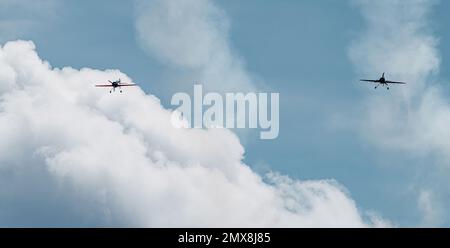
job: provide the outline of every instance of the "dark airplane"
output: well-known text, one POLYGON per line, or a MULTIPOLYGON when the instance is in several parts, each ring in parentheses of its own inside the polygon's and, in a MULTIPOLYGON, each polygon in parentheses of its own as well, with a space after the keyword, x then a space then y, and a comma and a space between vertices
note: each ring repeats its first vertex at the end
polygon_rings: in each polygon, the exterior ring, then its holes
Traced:
POLYGON ((112 87, 112 89, 110 91, 111 94, 113 90, 115 93, 115 88, 119 88, 120 89, 120 93, 122 93, 122 91, 121 87, 124 86, 135 86, 138 84, 133 84, 121 83, 120 77, 119 80, 115 81, 111 82, 113 81, 108 80, 110 84, 98 84, 94 86, 97 87, 112 87))
POLYGON ((407 84, 404 82, 398 82, 385 80, 384 73, 383 73, 381 78, 377 80, 374 80, 362 79, 359 81, 369 82, 378 83, 375 87, 376 90, 380 85, 383 86, 387 86, 388 91, 389 89, 388 83, 389 84, 407 84))

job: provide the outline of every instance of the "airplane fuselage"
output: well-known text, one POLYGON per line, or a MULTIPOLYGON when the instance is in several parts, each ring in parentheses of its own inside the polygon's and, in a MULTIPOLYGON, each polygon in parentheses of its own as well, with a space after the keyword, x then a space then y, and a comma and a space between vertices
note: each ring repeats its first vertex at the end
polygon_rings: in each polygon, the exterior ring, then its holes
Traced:
POLYGON ((115 89, 118 88, 120 89, 120 92, 122 92, 120 85, 120 80, 118 81, 110 82, 112 87, 112 90, 110 92, 111 94, 113 90, 115 93, 115 89))

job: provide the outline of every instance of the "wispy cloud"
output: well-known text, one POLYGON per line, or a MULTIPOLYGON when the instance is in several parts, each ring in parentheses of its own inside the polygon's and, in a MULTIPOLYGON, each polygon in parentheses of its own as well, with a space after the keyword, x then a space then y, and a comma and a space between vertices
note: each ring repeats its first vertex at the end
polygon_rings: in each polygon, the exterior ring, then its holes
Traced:
MULTIPOLYGON (((387 72, 388 79, 403 81, 407 81, 408 85, 396 87, 392 86, 390 92, 373 92, 367 97, 363 106, 358 114, 361 134, 370 142, 384 151, 404 152, 405 156, 419 157, 428 156, 435 158, 439 166, 450 167, 450 161, 450 104, 445 95, 442 82, 436 78, 440 65, 440 56, 437 48, 439 39, 433 32, 431 13, 437 1, 418 0, 410 1, 393 1, 355 1, 366 22, 364 30, 352 44, 350 48, 349 55, 358 71, 366 77, 376 77, 383 72, 387 72)), ((430 201, 434 190, 442 190, 437 187, 423 192, 419 192, 418 206, 424 215, 427 224, 433 225, 439 224, 431 206, 439 205, 436 200, 430 201)), ((448 173, 442 173, 441 177, 449 177, 448 173)), ((431 162, 423 166, 433 166, 431 162)))
POLYGON ((149 55, 154 56, 164 63, 179 69, 190 71, 196 75, 196 79, 202 82, 208 90, 213 90, 225 92, 240 90, 241 91, 251 91, 255 89, 255 83, 251 75, 246 69, 243 61, 230 44, 229 35, 230 22, 226 13, 211 0, 154 0, 150 1, 136 1, 136 27, 139 43, 149 55))
POLYGON ((423 226, 430 227, 438 226, 442 224, 444 219, 444 212, 440 201, 437 200, 433 192, 429 190, 420 190, 418 197, 417 205, 418 203, 418 209, 420 210, 423 217, 422 224, 423 226))
POLYGON ((53 0, 28 1, 24 0, 0 0, 0 42, 4 42, 11 39, 16 39, 29 32, 36 29, 41 28, 41 24, 50 20, 56 17, 59 3, 59 1, 53 0))

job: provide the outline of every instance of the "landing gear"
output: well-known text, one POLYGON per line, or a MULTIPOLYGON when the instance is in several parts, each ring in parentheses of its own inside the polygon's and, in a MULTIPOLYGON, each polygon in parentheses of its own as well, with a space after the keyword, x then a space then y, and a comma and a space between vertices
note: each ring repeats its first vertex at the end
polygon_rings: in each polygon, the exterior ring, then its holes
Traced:
POLYGON ((373 88, 375 89, 379 88, 378 87, 378 85, 373 88))
POLYGON ((387 87, 387 91, 388 90, 391 88, 387 87))
POLYGON ((109 93, 112 93, 112 91, 111 89, 109 93))

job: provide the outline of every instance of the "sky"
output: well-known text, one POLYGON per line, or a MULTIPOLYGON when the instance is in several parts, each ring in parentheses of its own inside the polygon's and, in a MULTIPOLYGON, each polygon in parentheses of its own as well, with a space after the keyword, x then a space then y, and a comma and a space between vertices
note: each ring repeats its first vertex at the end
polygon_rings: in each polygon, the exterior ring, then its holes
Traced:
POLYGON ((269 1, 176 0, 168 1, 65 1, 42 0, 38 2, 0 0, 0 65, 6 69, 0 70, 0 134, 5 138, 0 147, 0 176, 3 190, 0 195, 0 226, 339 226, 449 226, 450 219, 445 210, 450 204, 449 170, 450 134, 446 127, 450 124, 450 106, 446 99, 450 93, 447 86, 450 31, 445 28, 450 2, 437 0, 391 1, 339 1, 335 0, 269 1), (225 92, 231 90, 280 92, 280 136, 273 140, 260 140, 254 131, 172 131, 165 125, 172 95, 181 91, 191 92, 193 84, 200 81, 211 91, 225 92), (118 77, 140 84, 140 90, 128 90, 119 98, 88 87, 95 81, 118 77), (384 71, 389 79, 408 81, 406 86, 374 90, 372 85, 357 82, 361 78, 378 78, 384 71), (200 206, 206 209, 203 216, 194 210, 200 206), (240 213, 230 220, 224 217, 236 211, 240 213), (25 39, 33 43, 13 42, 25 39))

